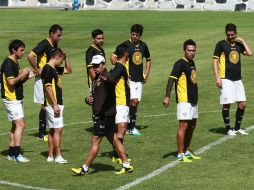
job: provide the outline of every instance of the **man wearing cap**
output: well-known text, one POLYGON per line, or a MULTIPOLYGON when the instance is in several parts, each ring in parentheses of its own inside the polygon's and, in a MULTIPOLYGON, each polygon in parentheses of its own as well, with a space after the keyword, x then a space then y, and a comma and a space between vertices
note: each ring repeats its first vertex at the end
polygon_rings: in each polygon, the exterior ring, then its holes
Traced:
MULTIPOLYGON (((91 87, 91 95, 84 100, 88 105, 92 105, 93 115, 93 135, 91 139, 91 144, 89 153, 87 158, 81 168, 70 168, 74 173, 78 175, 84 175, 88 174, 88 170, 93 161, 98 153, 100 144, 103 136, 106 136, 109 142, 114 146, 116 150, 123 162, 123 167, 128 165, 128 169, 132 171, 133 167, 129 163, 125 153, 124 146, 116 136, 115 131, 115 121, 116 109, 115 86, 115 81, 112 74, 105 71, 105 58, 100 55, 94 55, 90 64, 92 65, 95 75, 91 87)), ((116 172, 116 174, 121 174, 126 172, 116 172)))

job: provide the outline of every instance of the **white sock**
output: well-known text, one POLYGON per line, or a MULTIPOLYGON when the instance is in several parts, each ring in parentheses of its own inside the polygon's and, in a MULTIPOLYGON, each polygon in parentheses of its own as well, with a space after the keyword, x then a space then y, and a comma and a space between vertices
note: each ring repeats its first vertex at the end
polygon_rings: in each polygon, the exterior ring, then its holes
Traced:
POLYGON ((130 162, 124 162, 123 165, 123 167, 129 167, 130 166, 130 162))
POLYGON ((177 157, 183 157, 184 155, 184 153, 178 153, 177 157))
POLYGON ((85 171, 88 171, 88 168, 85 164, 82 166, 85 171))
POLYGON ((190 151, 186 151, 184 155, 189 155, 190 153, 190 151))

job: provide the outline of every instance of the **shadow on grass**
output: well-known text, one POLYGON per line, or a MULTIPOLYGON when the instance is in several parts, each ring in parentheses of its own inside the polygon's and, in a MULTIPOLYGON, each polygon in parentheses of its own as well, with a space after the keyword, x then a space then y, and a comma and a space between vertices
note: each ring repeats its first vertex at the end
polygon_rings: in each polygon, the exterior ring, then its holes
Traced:
MULTIPOLYGON (((88 173, 90 175, 101 172, 106 171, 116 171, 116 170, 113 166, 99 163, 95 163, 91 165, 88 173)), ((71 176, 75 177, 79 177, 79 175, 74 174, 71 176)))
MULTIPOLYGON (((47 158, 48 156, 48 151, 44 151, 40 153, 43 157, 47 158)), ((69 152, 69 150, 65 150, 61 149, 61 152, 69 152)))
MULTIPOLYGON (((8 149, 1 151, 0 154, 4 156, 7 156, 9 151, 8 149)), ((25 150, 21 148, 20 152, 21 154, 29 152, 35 152, 30 150, 25 150)))
POLYGON ((221 134, 226 134, 226 132, 225 128, 221 127, 219 128, 212 128, 208 130, 211 132, 221 134))
POLYGON ((167 158, 172 157, 170 156, 176 157, 178 152, 176 151, 174 151, 163 155, 162 158, 167 158))

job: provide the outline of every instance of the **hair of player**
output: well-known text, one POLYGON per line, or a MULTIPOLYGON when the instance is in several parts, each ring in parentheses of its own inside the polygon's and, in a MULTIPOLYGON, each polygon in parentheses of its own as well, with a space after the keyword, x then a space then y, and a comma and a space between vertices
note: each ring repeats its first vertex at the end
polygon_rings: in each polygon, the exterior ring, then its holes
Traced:
POLYGON ((55 24, 51 26, 49 30, 49 34, 54 33, 56 33, 59 29, 59 31, 63 31, 63 29, 60 25, 56 24, 55 24))
POLYGON ((12 55, 14 49, 16 51, 19 50, 17 49, 21 47, 25 48, 25 43, 22 41, 18 39, 16 39, 12 40, 9 44, 9 48, 8 46, 9 50, 9 51, 12 55))
POLYGON ((57 56, 65 56, 65 54, 61 48, 55 48, 52 53, 52 56, 51 57, 53 58, 57 56))
POLYGON ((234 31, 236 34, 236 29, 237 29, 236 25, 232 23, 228 23, 225 27, 225 32, 230 31, 234 31))
POLYGON ((135 24, 131 26, 131 33, 136 32, 134 33, 139 33, 140 35, 141 36, 142 36, 143 30, 143 26, 140 24, 135 24))
POLYGON ((196 44, 194 40, 190 39, 186 40, 183 44, 183 50, 187 50, 186 49, 188 45, 192 45, 196 47, 196 44))
POLYGON ((128 49, 126 45, 122 44, 121 44, 116 47, 116 51, 115 52, 118 58, 122 58, 127 51, 128 53, 128 49))
POLYGON ((102 35, 103 33, 104 32, 100 29, 96 29, 94 30, 93 30, 91 34, 92 36, 92 38, 94 38, 98 35, 102 35))

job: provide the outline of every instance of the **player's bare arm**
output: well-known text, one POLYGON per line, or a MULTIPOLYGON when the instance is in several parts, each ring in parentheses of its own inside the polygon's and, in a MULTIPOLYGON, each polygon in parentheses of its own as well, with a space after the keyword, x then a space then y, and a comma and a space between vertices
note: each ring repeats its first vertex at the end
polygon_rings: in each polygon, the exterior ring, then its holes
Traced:
POLYGON ((214 74, 216 86, 220 88, 222 87, 222 81, 220 77, 219 76, 219 71, 218 67, 219 61, 218 59, 214 58, 212 64, 214 74))

